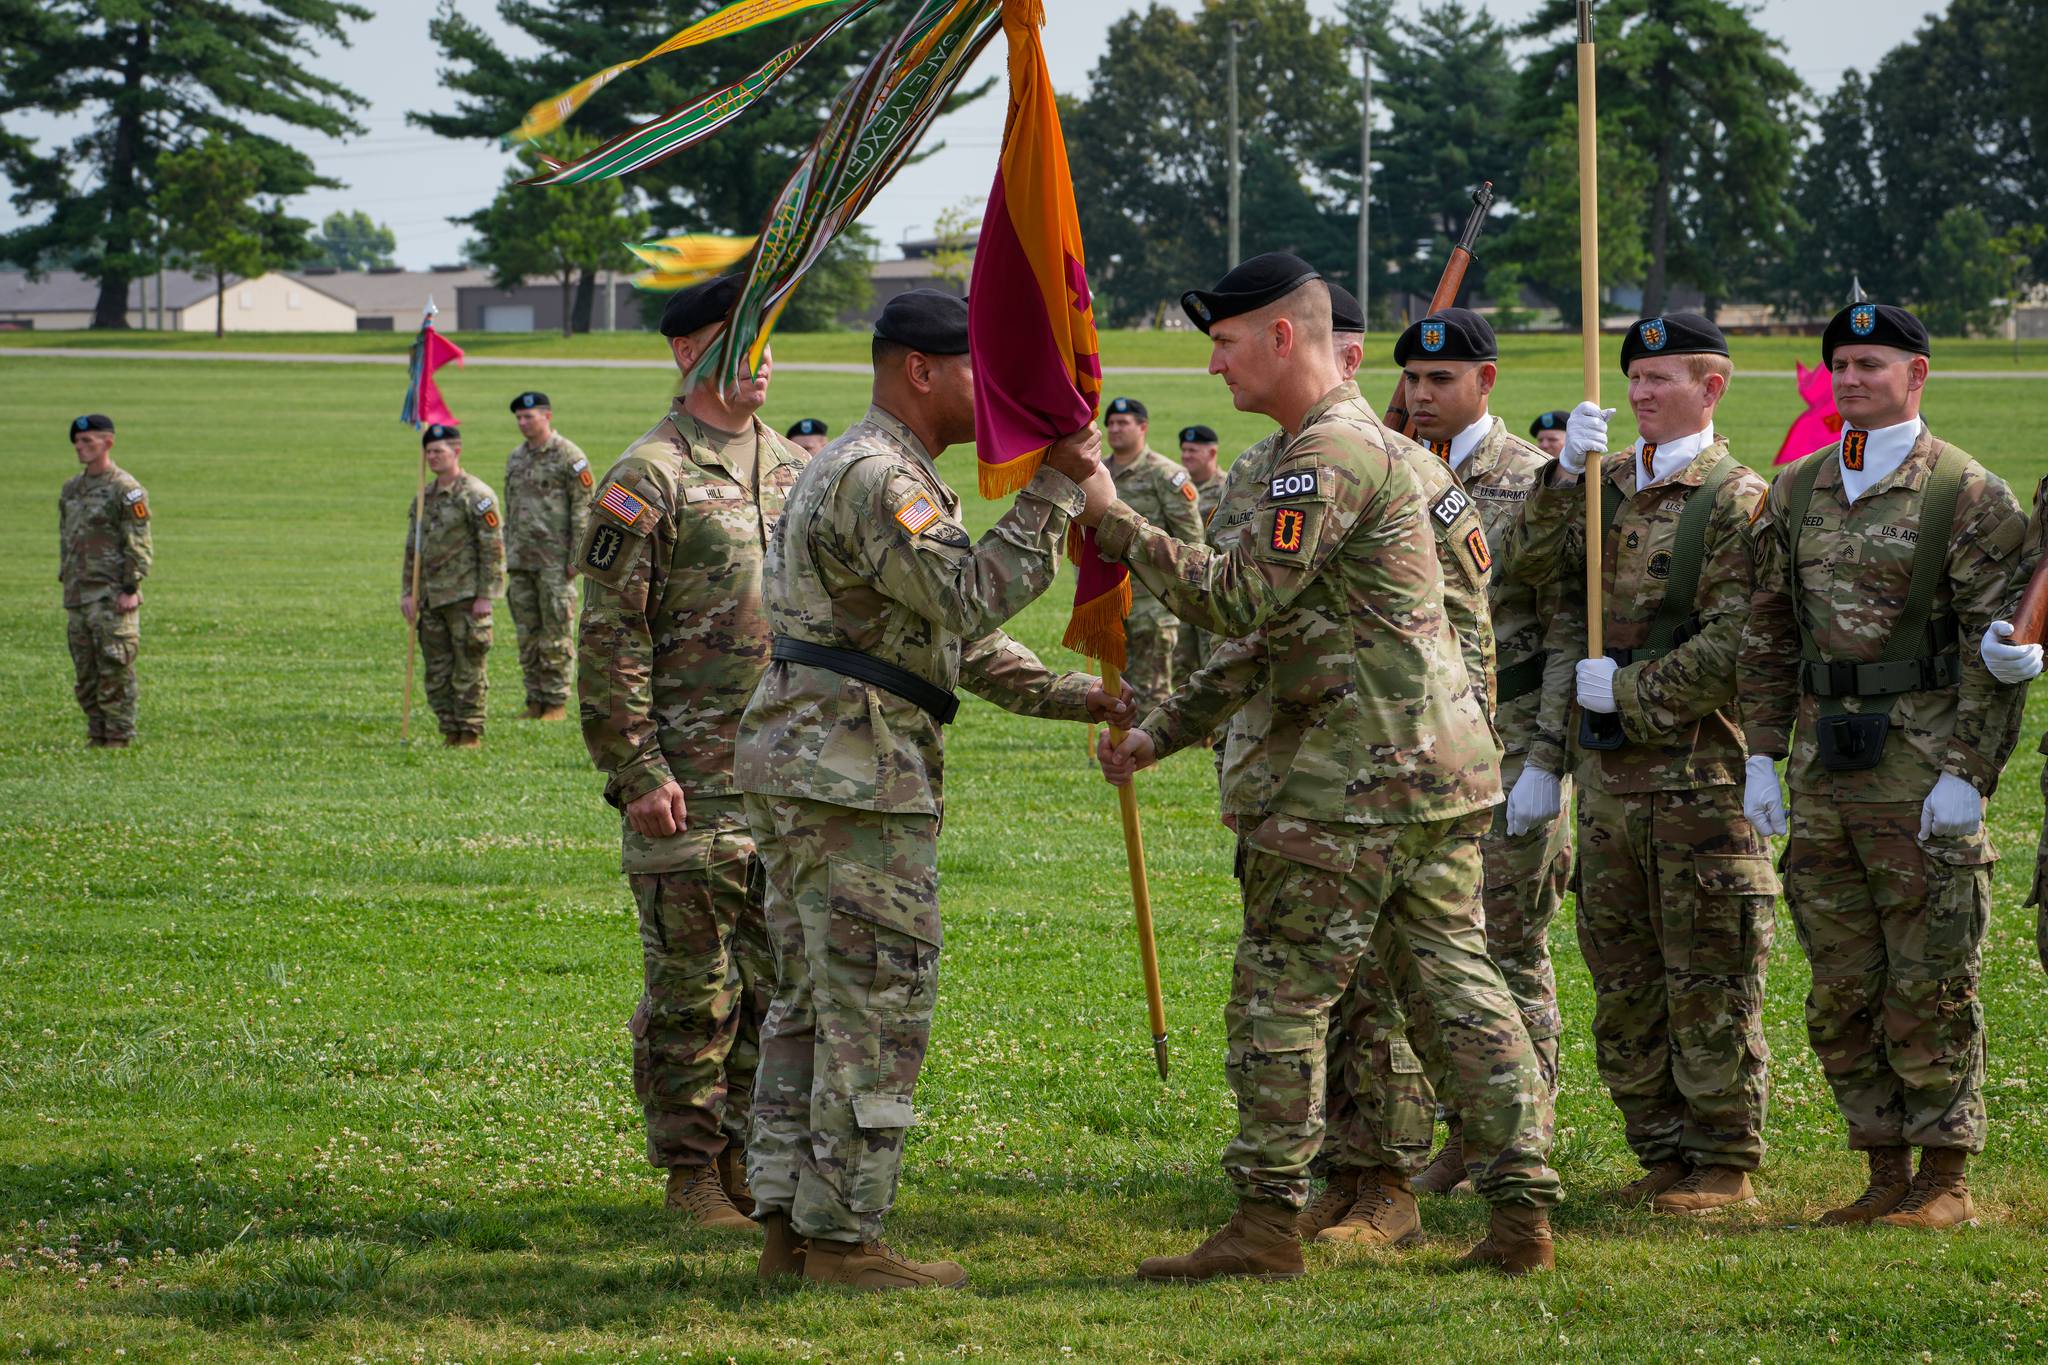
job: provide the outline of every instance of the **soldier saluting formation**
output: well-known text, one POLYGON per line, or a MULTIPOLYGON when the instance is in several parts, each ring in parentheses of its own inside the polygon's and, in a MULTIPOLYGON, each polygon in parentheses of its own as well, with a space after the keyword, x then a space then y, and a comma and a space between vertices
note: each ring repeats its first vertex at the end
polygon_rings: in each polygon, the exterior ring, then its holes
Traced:
POLYGON ((1848 1126, 1849 1147, 1868 1154, 1868 1188, 1821 1222, 1942 1228, 1975 1221, 1964 1166, 1985 1144, 1983 1015, 1978 990, 1994 856, 1982 813, 2016 737, 2023 690, 1998 681, 1960 641, 1981 641, 1986 663, 2008 648, 1997 634, 2025 524, 2008 486, 1966 453, 1933 435, 1919 415, 1930 363, 1927 331, 1906 310, 1865 302, 1838 313, 1824 332, 1821 349, 1844 425, 1840 439, 1781 473, 1759 515, 1757 583, 1741 663, 1741 703, 1751 750, 1745 810, 1766 833, 1791 833, 1784 861, 1787 896, 1814 974, 1806 1006, 1809 1038, 1848 1126), (1772 764, 1789 753, 1789 822, 1772 764))
POLYGON ((1239 1128, 1223 1159, 1240 1199, 1230 1223, 1188 1255, 1148 1258, 1138 1274, 1163 1281, 1304 1273, 1296 1216, 1307 1200, 1309 1165, 1322 1143, 1328 1023, 1383 913, 1414 956, 1471 1109, 1466 1133, 1493 1216, 1489 1234, 1466 1260, 1515 1272, 1549 1268, 1553 1258, 1547 1214, 1559 1191, 1544 1158, 1550 1110, 1537 1060, 1499 971, 1486 956, 1479 901, 1481 838, 1500 795, 1493 733, 1449 620, 1432 523, 1468 509, 1463 495, 1433 503, 1333 356, 1330 290, 1310 265, 1280 252, 1242 263, 1210 291, 1190 291, 1182 305, 1212 340, 1212 364, 1240 409, 1270 415, 1284 432, 1255 517, 1227 553, 1183 544, 1118 504, 1097 529, 1103 554, 1123 561, 1181 618, 1230 638, 1259 636, 1264 670, 1235 689, 1209 688, 1199 708, 1177 692, 1114 746, 1103 735, 1098 754, 1111 783, 1207 735, 1255 690, 1268 695, 1263 809, 1243 830, 1245 918, 1227 1013, 1227 1073, 1238 1100, 1239 1128))
MULTIPOLYGON (((1108 465, 1120 499, 1185 543, 1201 543, 1204 521, 1198 509, 1198 494, 1190 474, 1178 463, 1152 450, 1148 444, 1149 414, 1145 404, 1135 398, 1116 397, 1106 406, 1103 427, 1112 455, 1108 465)), ((1123 676, 1132 688, 1141 707, 1156 703, 1172 690, 1175 679, 1174 660, 1179 651, 1180 622, 1134 579, 1132 608, 1125 622, 1128 661, 1123 676)))
POLYGON ((516 630, 527 705, 522 719, 563 720, 572 679, 575 562, 587 530, 594 479, 589 462, 578 447, 553 429, 551 404, 546 394, 529 390, 515 397, 509 406, 524 440, 508 457, 504 488, 508 602, 516 630))
POLYGON ((485 483, 461 470, 461 434, 456 425, 430 424, 421 432, 425 458, 433 477, 417 506, 409 506, 400 603, 405 620, 415 625, 421 649, 426 693, 449 747, 480 747, 485 724, 488 683, 486 659, 492 640, 492 602, 506 591, 504 539, 496 496, 485 483), (419 603, 412 596, 416 542, 420 560, 419 603))
POLYGON ((1584 402, 1571 414, 1564 451, 1527 501, 1503 559, 1506 573, 1536 584, 1562 579, 1567 634, 1550 642, 1578 657, 1578 937, 1596 989, 1594 1037, 1601 1076, 1625 1120, 1625 1136, 1646 1174, 1615 1193, 1669 1215, 1704 1213, 1755 1202, 1749 1175, 1762 1160, 1768 1079, 1760 1012, 1778 888, 1766 844, 1742 813, 1740 781, 1745 753, 1734 704, 1735 670, 1752 588, 1751 524, 1766 485, 1732 456, 1712 420, 1733 372, 1724 336, 1706 317, 1674 313, 1633 323, 1620 351, 1640 439, 1603 466, 1603 608, 1607 657, 1587 661, 1585 655, 1585 507, 1581 482, 1587 452, 1606 450, 1608 411, 1584 402))
MULTIPOLYGON (((666 1173, 665 1203, 707 1228, 754 1231, 744 1169, 763 1018, 775 974, 760 895, 761 865, 732 776, 739 715, 768 662, 768 630, 762 606, 765 551, 806 455, 759 421, 773 366, 768 355, 759 374, 728 391, 701 379, 605 473, 577 562, 587 584, 579 632, 579 707, 586 748, 607 779, 604 798, 622 813, 622 864, 638 910, 644 992, 630 1023, 634 1086, 645 1116, 648 1162, 666 1173)), ((740 285, 730 274, 676 293, 665 307, 661 326, 679 373, 686 376, 717 338, 740 285)))
POLYGON ((882 1225, 896 1198, 905 1136, 935 1006, 942 939, 936 848, 943 808, 943 726, 954 718, 957 684, 1020 715, 1129 724, 1132 707, 1114 707, 1094 677, 1054 673, 999 627, 1052 582, 1070 521, 1092 524, 1114 496, 1092 426, 1056 441, 1015 502, 978 543, 960 525, 958 497, 937 474, 936 456, 975 435, 966 303, 936 290, 913 290, 889 300, 875 326, 873 403, 863 420, 811 461, 788 496, 787 514, 767 553, 766 596, 774 654, 741 719, 736 778, 764 865, 777 979, 763 1041, 748 1170, 766 1234, 759 1272, 875 1291, 959 1286, 967 1277, 954 1261, 911 1262, 882 1241, 882 1225))
POLYGON ((66 612, 67 643, 74 663, 74 695, 87 719, 89 748, 125 749, 134 740, 139 689, 134 669, 139 647, 140 582, 149 573, 153 559, 148 494, 133 476, 113 463, 115 428, 111 418, 101 413, 76 417, 66 429, 82 470, 66 482, 60 494, 60 580, 66 612))

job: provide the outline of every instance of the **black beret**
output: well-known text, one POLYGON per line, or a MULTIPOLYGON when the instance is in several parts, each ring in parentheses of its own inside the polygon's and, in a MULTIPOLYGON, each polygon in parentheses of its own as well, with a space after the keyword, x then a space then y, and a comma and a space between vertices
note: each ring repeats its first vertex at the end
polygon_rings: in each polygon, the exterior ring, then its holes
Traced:
POLYGON ((1499 355, 1495 334, 1484 318, 1469 309, 1451 307, 1432 313, 1410 325, 1397 340, 1393 354, 1396 365, 1405 365, 1411 357, 1458 361, 1496 361, 1499 355))
POLYGON ((1180 444, 1217 444, 1219 440, 1217 433, 1207 425, 1196 424, 1181 429, 1178 439, 1180 444))
POLYGON ((920 288, 906 291, 888 300, 875 324, 874 336, 925 354, 942 356, 966 354, 969 350, 967 305, 963 298, 934 289, 920 288))
POLYGON ((1332 282, 1328 286, 1331 298, 1333 330, 1340 333, 1363 333, 1367 330, 1362 308, 1353 294, 1342 286, 1332 282))
POLYGON ((1185 291, 1180 303, 1196 328, 1207 334, 1215 321, 1227 319, 1257 310, 1281 298, 1308 281, 1321 279, 1319 272, 1300 257, 1279 251, 1255 256, 1232 269, 1211 289, 1185 291))
POLYGON ((535 391, 526 391, 511 400, 510 409, 515 414, 521 411, 539 408, 551 408, 551 402, 546 394, 535 391))
POLYGON ((1566 428, 1570 415, 1569 410, 1552 410, 1541 414, 1531 422, 1530 432, 1532 439, 1545 431, 1561 431, 1566 428))
POLYGON ((793 424, 786 432, 786 437, 812 436, 823 437, 829 434, 827 426, 822 420, 814 418, 804 418, 793 424))
POLYGON ((112 419, 106 415, 94 413, 77 417, 67 426, 67 437, 90 431, 103 431, 112 433, 115 429, 112 419))
POLYGON ((1925 356, 1931 355, 1928 333, 1922 323, 1907 310, 1893 305, 1866 302, 1851 305, 1834 316, 1822 334, 1823 368, 1831 368, 1833 351, 1841 345, 1869 344, 1886 346, 1925 356))
POLYGON ((1121 396, 1111 400, 1106 409, 1107 414, 1134 416, 1140 423, 1149 423, 1149 412, 1145 404, 1140 400, 1121 396))
POLYGON ((1696 354, 1729 355, 1725 336, 1715 324, 1704 316, 1693 313, 1672 313, 1662 316, 1643 319, 1631 325, 1621 346, 1621 370, 1625 377, 1634 359, 1650 356, 1670 356, 1696 354))
POLYGON ((450 424, 432 423, 423 428, 421 440, 422 447, 438 441, 460 441, 461 435, 459 426, 450 424))
POLYGON ((728 274, 681 290, 671 296, 664 309, 660 329, 663 335, 671 338, 686 336, 712 324, 723 321, 740 291, 742 280, 739 274, 728 274))

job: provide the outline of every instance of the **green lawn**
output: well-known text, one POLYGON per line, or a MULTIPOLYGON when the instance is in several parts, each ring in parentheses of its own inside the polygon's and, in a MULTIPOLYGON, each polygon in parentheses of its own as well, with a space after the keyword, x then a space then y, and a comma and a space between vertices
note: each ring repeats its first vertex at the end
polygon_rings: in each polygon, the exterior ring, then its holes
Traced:
MULTIPOLYGON (((1677 1224, 1608 1210, 1589 1196, 1631 1168, 1592 1065, 1589 986, 1567 922, 1553 934, 1568 1028, 1557 1162, 1567 1184, 1557 1276, 1513 1283, 1452 1268, 1485 1223, 1475 1202, 1429 1201, 1422 1248, 1385 1257, 1312 1254, 1313 1275, 1285 1285, 1142 1288, 1128 1274, 1140 1255, 1189 1247, 1230 1208, 1217 1160, 1233 1118, 1221 1070, 1221 1013, 1238 912, 1208 764, 1185 754, 1141 782, 1175 1066, 1166 1086, 1153 1075, 1114 810, 1074 728, 1016 720, 974 701, 955 728, 944 859, 947 971, 894 1238, 913 1254, 958 1254, 974 1277, 965 1294, 880 1301, 757 1286, 749 1244, 681 1232, 661 1211, 628 1081, 626 1023, 638 992, 637 939, 608 812, 573 728, 524 726, 509 625, 494 656, 493 725, 481 754, 397 743, 404 637, 394 603, 416 441, 395 423, 399 375, 355 366, 0 359, 0 398, 14 435, 0 451, 0 677, 0 1122, 0 1357, 95 1360, 1064 1360, 1975 1360, 2048 1355, 2048 1115, 2032 1083, 2048 1084, 2048 996, 2023 899, 2037 824, 2039 706, 1991 816, 2002 852, 1986 975, 1993 1146, 1972 1179, 1986 1225, 1950 1236, 1819 1233, 1804 1221, 1861 1186, 1800 1022, 1807 967, 1782 923, 1767 1014, 1776 1088, 1761 1211, 1729 1222, 1677 1224), (127 753, 88 752, 71 698, 54 566, 54 496, 75 463, 58 424, 95 408, 117 416, 120 460, 150 487, 159 557, 145 605, 141 744, 127 753)), ((503 404, 529 383, 552 393, 563 428, 602 465, 663 411, 665 376, 638 371, 470 369, 447 378, 476 472, 495 485, 515 436, 503 404)), ((2025 418, 2028 384, 1937 380, 1930 420, 2029 493, 2048 463, 2025 418)), ((1162 428, 1209 419, 1238 447, 1261 432, 1194 375, 1134 380, 1162 428)), ((1796 404, 1785 381, 1738 382, 1722 423, 1752 460, 1767 460, 1796 404)), ((858 377, 794 372, 776 380, 772 418, 821 415, 839 431, 864 403, 858 377)), ((1517 421, 1572 396, 1569 364, 1505 377, 1497 407, 1517 421)), ((1070 584, 1059 584, 1014 625, 1053 657, 1070 584)), ((963 450, 944 461, 958 487, 973 485, 963 450)))

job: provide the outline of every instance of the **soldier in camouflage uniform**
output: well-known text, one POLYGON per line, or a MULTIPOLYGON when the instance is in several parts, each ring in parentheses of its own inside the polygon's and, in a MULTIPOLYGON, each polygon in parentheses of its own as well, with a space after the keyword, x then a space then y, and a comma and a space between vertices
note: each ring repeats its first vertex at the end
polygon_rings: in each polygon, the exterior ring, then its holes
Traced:
POLYGON ((102 413, 77 417, 66 428, 82 471, 67 481, 60 494, 60 581, 67 620, 66 633, 75 673, 74 694, 87 719, 88 747, 124 749, 134 740, 138 691, 135 666, 139 645, 140 584, 151 568, 153 558, 148 497, 140 483, 113 462, 114 422, 102 413))
POLYGON ((427 698, 450 747, 480 747, 485 723, 488 680, 485 661, 492 641, 492 600, 504 594, 504 541, 497 500, 489 486, 460 468, 461 437, 455 425, 430 424, 422 432, 422 442, 433 477, 409 512, 401 584, 400 612, 417 628, 427 698), (419 553, 418 603, 414 599, 415 544, 419 553))
MULTIPOLYGON (((1239 407, 1272 415, 1284 432, 1255 519, 1227 553, 1181 544, 1122 505, 1111 507, 1096 535, 1104 555, 1127 563, 1176 615, 1231 638, 1259 637, 1268 710, 1258 825, 1244 832, 1244 918, 1227 1015, 1227 1073, 1238 1098, 1238 1132, 1223 1161, 1240 1194, 1236 1216, 1191 1255, 1147 1259, 1138 1274, 1152 1280, 1302 1274, 1297 1214, 1307 1200, 1309 1165, 1323 1141, 1328 1023, 1384 914, 1411 953, 1459 1071, 1481 1192, 1494 1205, 1491 1231, 1467 1260, 1519 1273, 1553 1264, 1547 1214, 1559 1191, 1545 1160, 1550 1105, 1536 1057, 1500 974, 1484 953, 1478 842, 1499 795, 1497 755, 1480 685, 1474 686, 1445 607, 1446 577, 1430 527, 1471 513, 1470 500, 1453 486, 1433 500, 1332 356, 1330 291, 1307 263, 1278 252, 1243 263, 1211 291, 1190 291, 1183 306, 1213 342, 1212 369, 1226 377, 1239 407)), ((1208 735, 1248 693, 1199 681, 1150 712, 1117 746, 1104 735, 1098 752, 1111 782, 1208 735)), ((1475 559, 1485 536, 1475 518, 1466 527, 1475 559)))
POLYGON ((1570 414, 1569 410, 1548 410, 1532 420, 1530 428, 1530 439, 1547 459, 1556 457, 1563 451, 1570 414))
POLYGON ((1600 1073, 1625 1120, 1625 1136, 1646 1173, 1617 1194, 1666 1214, 1699 1214, 1755 1203, 1749 1176, 1764 1155, 1768 1054, 1761 1023, 1765 965, 1774 930, 1776 883, 1768 848, 1741 811, 1739 782, 1745 754, 1734 702, 1735 667, 1752 588, 1751 523, 1765 483, 1736 462, 1711 421, 1733 371, 1720 330, 1699 315, 1674 314, 1633 324, 1621 355, 1641 440, 1602 469, 1605 658, 1585 660, 1585 575, 1585 453, 1605 449, 1607 412, 1587 402, 1573 412, 1564 452, 1526 502, 1502 560, 1506 575, 1537 585, 1562 580, 1568 652, 1577 659, 1576 699, 1587 717, 1578 735, 1578 937, 1597 992, 1593 1028, 1600 1073))
POLYGON ((2023 690, 1997 680, 1968 642, 1982 641, 1986 660, 2005 647, 1994 627, 2019 564, 2025 520, 2005 483, 1965 453, 1932 435, 1919 414, 1930 352, 1924 328, 1905 310, 1866 302, 1843 310, 1823 333, 1822 353, 1845 424, 1840 439, 1787 469, 1774 484, 1757 520, 1757 581, 1741 657, 1740 696, 1750 752, 1746 810, 1760 828, 1784 834, 1788 820, 1773 763, 1790 753, 1791 806, 1784 864, 1787 897, 1814 976, 1805 1007, 1810 1041, 1848 1126, 1849 1147, 1868 1153, 1867 1189, 1821 1222, 1942 1228, 1975 1221, 1964 1165, 1985 1146, 1985 1040, 1979 980, 1995 856, 1982 815, 2017 735, 2023 690), (1923 1149, 1917 1176, 1910 1169, 1911 1148, 1923 1149))
MULTIPOLYGON (((762 603, 765 552, 806 455, 758 420, 767 393, 772 355, 755 378, 723 394, 716 382, 700 380, 604 474, 577 561, 587 587, 579 629, 579 710, 586 746, 607 781, 604 796, 622 815, 622 862, 638 911, 644 990, 630 1024, 634 1087, 645 1117, 647 1161, 666 1174, 665 1203, 702 1227, 754 1230, 744 1171, 762 1023, 775 976, 762 905, 762 865, 732 778, 739 715, 768 663, 769 638, 762 603)), ((737 290, 737 276, 727 276, 672 295, 661 323, 679 371, 685 375, 717 336, 737 290)))
POLYGON ((829 427, 822 419, 806 417, 789 426, 785 434, 786 439, 809 454, 814 455, 823 449, 829 442, 829 427))
MULTIPOLYGON (((1187 470, 1148 447, 1149 416, 1145 404, 1133 398, 1116 397, 1105 407, 1104 432, 1113 455, 1109 464, 1119 498, 1178 539, 1191 544, 1201 544, 1204 524, 1198 509, 1198 493, 1187 470)), ((1126 621, 1127 661, 1123 676, 1133 689, 1141 708, 1162 700, 1174 687, 1174 668, 1182 626, 1154 595, 1132 580, 1133 603, 1126 621)))
POLYGON ((1020 715, 1129 723, 1131 707, 1113 710, 1093 677, 1053 673, 998 627, 1052 582, 1070 519, 1094 520, 1114 492, 1090 428, 1055 443, 1011 508, 977 544, 960 524, 958 497, 937 474, 936 455, 975 436, 965 303, 935 290, 914 290, 890 300, 876 325, 874 402, 864 419, 810 462, 788 497, 788 513, 770 547, 765 581, 774 657, 741 718, 736 777, 767 872, 767 914, 776 957, 776 989, 764 1032, 748 1172, 767 1234, 759 1272, 875 1291, 961 1285, 966 1275, 953 1261, 910 1262, 881 1241, 882 1224, 896 1197, 904 1142, 935 1003, 942 936, 935 847, 943 810, 943 724, 952 718, 956 683, 1020 715))
MULTIPOLYGON (((1196 508, 1206 536, 1206 531, 1223 497, 1227 479, 1218 464, 1219 440, 1216 432, 1206 425, 1196 424, 1182 429, 1179 434, 1180 461, 1196 494, 1196 508)), ((1171 673, 1176 681, 1185 680, 1200 668, 1218 641, 1214 634, 1181 624, 1178 629, 1178 640, 1171 673)))
POLYGON ((563 720, 571 682, 575 559, 585 539, 595 478, 581 449, 552 429, 552 409, 546 394, 528 390, 511 401, 511 410, 524 439, 508 457, 504 489, 508 600, 516 631, 527 704, 522 719, 563 720))

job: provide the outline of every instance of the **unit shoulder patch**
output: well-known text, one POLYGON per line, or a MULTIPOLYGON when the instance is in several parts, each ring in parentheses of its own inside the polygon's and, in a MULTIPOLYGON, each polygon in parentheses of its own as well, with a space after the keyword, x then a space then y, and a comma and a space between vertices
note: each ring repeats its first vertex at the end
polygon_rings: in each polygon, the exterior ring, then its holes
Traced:
POLYGON ((624 534, 616 527, 601 523, 593 529, 584 561, 588 567, 601 573, 610 569, 617 561, 625 542, 624 534))
POLYGON ((930 527, 925 534, 928 538, 954 548, 966 548, 971 542, 965 530, 951 523, 942 521, 930 527))
POLYGON ((1447 528, 1453 525, 1459 516, 1471 507, 1471 500, 1461 488, 1453 487, 1445 491, 1431 507, 1431 515, 1443 526, 1447 528))
POLYGON ((1466 535, 1465 544, 1475 563, 1482 572, 1489 571, 1492 566, 1492 553, 1483 528, 1473 527, 1466 535))
POLYGON ((500 523, 494 498, 488 494, 476 499, 473 505, 476 514, 487 528, 496 528, 500 523))
POLYGON ((124 503, 129 508, 134 519, 140 521, 148 521, 149 513, 146 491, 139 485, 126 491, 124 495, 124 503))
POLYGON ((1322 466, 1303 466, 1271 476, 1268 487, 1268 501, 1308 499, 1320 496, 1325 481, 1322 466))
POLYGON ((572 462, 570 469, 584 488, 591 488, 595 482, 587 458, 579 456, 572 462))
POLYGON ((1281 507, 1275 510, 1271 533, 1270 546, 1275 551, 1287 554, 1298 554, 1303 551, 1305 540, 1306 514, 1302 509, 1281 507))

